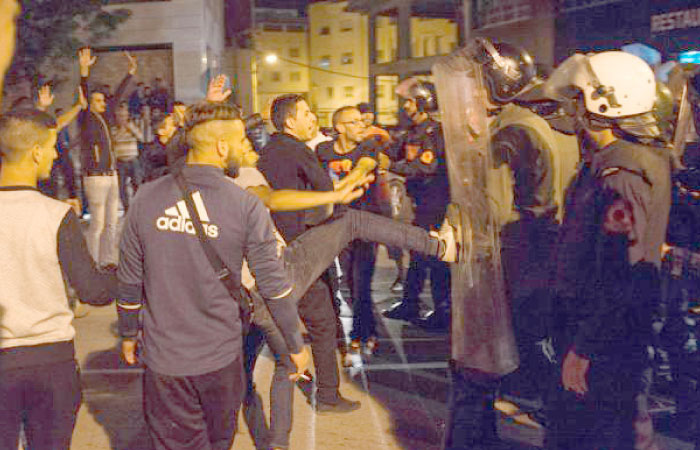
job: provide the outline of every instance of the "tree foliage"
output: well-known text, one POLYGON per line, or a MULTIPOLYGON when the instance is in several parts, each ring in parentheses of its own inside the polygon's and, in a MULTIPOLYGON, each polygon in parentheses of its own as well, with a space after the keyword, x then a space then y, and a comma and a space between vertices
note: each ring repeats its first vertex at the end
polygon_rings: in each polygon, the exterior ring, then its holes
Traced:
POLYGON ((23 79, 29 80, 35 85, 40 82, 40 74, 49 72, 56 73, 65 70, 80 47, 97 42, 108 35, 121 23, 129 17, 130 11, 123 9, 107 11, 103 7, 109 0, 21 0, 22 12, 18 18, 17 29, 17 46, 13 64, 10 70, 8 81, 10 85, 23 79))

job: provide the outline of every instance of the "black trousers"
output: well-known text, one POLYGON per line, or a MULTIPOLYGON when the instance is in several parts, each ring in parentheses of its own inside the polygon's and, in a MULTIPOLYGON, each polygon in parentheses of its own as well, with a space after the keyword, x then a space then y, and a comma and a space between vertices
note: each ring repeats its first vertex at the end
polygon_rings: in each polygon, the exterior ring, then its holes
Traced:
POLYGON ((246 391, 246 383, 241 356, 235 361, 223 368, 216 371, 197 376, 175 377, 159 374, 146 368, 143 379, 144 409, 149 432, 156 450, 229 450, 233 443, 237 425, 237 415, 246 391))
POLYGON ((336 355, 337 322, 329 287, 320 277, 309 288, 300 300, 298 306, 298 312, 311 337, 311 347, 314 364, 316 370, 317 400, 323 402, 332 402, 338 397, 339 377, 336 355))
POLYGON ((496 393, 500 383, 500 378, 470 370, 457 367, 452 361, 450 370, 451 384, 448 419, 445 436, 444 450, 479 450, 489 448, 498 439, 495 427, 496 421, 493 405, 496 393))
POLYGON ((77 413, 81 402, 81 394, 78 367, 74 360, 40 365, 23 368, 4 370, 0 375, 0 450, 17 450, 20 430, 23 425, 29 449, 36 450, 69 450, 77 413))

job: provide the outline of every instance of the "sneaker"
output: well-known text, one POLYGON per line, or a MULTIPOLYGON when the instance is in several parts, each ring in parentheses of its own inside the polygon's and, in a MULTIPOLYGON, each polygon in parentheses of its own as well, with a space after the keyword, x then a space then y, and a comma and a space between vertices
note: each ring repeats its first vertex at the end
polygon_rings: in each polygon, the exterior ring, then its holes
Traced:
POLYGON ((390 291, 395 294, 403 292, 403 280, 401 276, 400 276, 396 278, 396 279, 393 283, 390 288, 390 291))
POLYGON ((438 313, 435 311, 431 311, 424 317, 417 322, 420 327, 427 330, 436 331, 440 331, 447 330, 449 326, 450 319, 448 314, 442 313, 438 313))
POLYGON ((388 309, 383 311, 382 314, 387 318, 400 320, 413 321, 419 319, 418 309, 413 307, 408 306, 404 301, 395 303, 388 309))
POLYGON ((346 413, 354 411, 360 408, 361 404, 359 401, 351 401, 339 395, 333 402, 324 402, 318 401, 315 408, 317 413, 321 414, 328 413, 346 413))

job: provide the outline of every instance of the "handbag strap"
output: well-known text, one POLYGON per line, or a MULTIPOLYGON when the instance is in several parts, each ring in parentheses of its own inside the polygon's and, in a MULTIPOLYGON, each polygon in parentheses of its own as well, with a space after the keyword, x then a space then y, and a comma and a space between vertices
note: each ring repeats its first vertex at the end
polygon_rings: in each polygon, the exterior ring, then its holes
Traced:
POLYGON ((205 234, 199 215, 192 198, 192 194, 182 171, 180 170, 175 172, 174 177, 177 184, 184 196, 184 200, 198 238, 205 253, 217 277, 224 285, 231 295, 238 303, 241 310, 242 319, 249 320, 251 313, 251 307, 247 301, 242 301, 242 296, 240 291, 243 287, 232 278, 232 273, 223 261, 205 234))

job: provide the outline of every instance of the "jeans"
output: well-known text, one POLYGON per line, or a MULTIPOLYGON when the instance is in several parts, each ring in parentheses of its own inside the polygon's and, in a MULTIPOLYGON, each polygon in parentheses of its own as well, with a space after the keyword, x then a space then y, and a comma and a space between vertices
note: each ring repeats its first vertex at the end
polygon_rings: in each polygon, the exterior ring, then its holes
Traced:
POLYGON ((77 363, 72 360, 62 362, 45 364, 29 367, 3 370, 0 386, 0 449, 17 449, 22 425, 28 444, 28 448, 40 450, 69 450, 77 414, 81 401, 81 390, 77 363))
POLYGON ((349 271, 348 276, 352 301, 353 315, 353 322, 350 334, 351 339, 365 342, 371 337, 376 336, 376 327, 371 288, 371 283, 375 268, 377 243, 355 240, 351 245, 349 271))
POLYGON ((132 184, 133 193, 135 194, 142 180, 141 169, 139 159, 140 158, 136 157, 130 160, 117 160, 117 168, 119 179, 119 192, 122 205, 125 211, 128 209, 130 201, 127 188, 127 183, 132 184))
MULTIPOLYGON (((290 299, 298 302, 299 315, 305 323, 312 338, 312 351, 316 373, 318 402, 333 402, 338 396, 339 377, 335 353, 336 343, 336 320, 328 286, 318 278, 330 266, 337 255, 354 240, 362 240, 400 247, 430 255, 437 255, 438 242, 429 236, 426 230, 364 211, 349 209, 306 231, 285 248, 285 266, 294 286, 290 299)), ((287 349, 266 309, 256 305, 256 323, 264 330, 271 350, 275 356, 276 366, 270 393, 271 399, 270 435, 269 446, 287 448, 292 417, 293 384, 287 377, 292 370, 287 349)))
POLYGON ((85 192, 88 200, 89 210, 91 216, 86 238, 89 252, 98 265, 117 264, 117 231, 119 196, 118 179, 116 175, 85 176, 83 180, 85 192))

